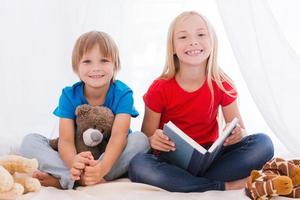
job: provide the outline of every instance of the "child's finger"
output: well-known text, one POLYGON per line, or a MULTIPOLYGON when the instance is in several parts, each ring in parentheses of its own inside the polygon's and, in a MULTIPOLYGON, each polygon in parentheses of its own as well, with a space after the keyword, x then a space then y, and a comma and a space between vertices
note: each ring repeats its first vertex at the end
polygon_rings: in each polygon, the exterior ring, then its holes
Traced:
POLYGON ((86 165, 83 163, 79 162, 75 162, 74 164, 73 162, 72 168, 79 169, 77 170, 81 170, 85 169, 86 165))
POLYGON ((86 165, 90 163, 89 162, 91 159, 84 157, 77 157, 75 163, 77 163, 78 162, 86 165))
POLYGON ((175 147, 170 145, 167 143, 167 144, 160 141, 156 141, 158 142, 154 142, 152 146, 154 149, 166 152, 168 152, 172 150, 173 152, 175 149, 175 147))
POLYGON ((86 151, 79 153, 79 155, 85 158, 92 159, 94 159, 92 153, 89 151, 86 151))

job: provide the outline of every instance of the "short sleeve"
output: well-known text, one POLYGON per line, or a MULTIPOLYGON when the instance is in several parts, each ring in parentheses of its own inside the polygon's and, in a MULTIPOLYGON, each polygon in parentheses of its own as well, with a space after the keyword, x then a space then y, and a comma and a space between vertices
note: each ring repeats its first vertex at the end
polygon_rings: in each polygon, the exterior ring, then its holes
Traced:
POLYGON ((71 102, 71 101, 66 93, 65 89, 63 89, 62 93, 59 99, 59 103, 55 110, 54 110, 53 114, 61 118, 65 118, 74 119, 76 118, 75 113, 75 109, 76 109, 72 103, 71 102))
POLYGON ((164 105, 164 94, 161 80, 155 80, 149 88, 145 95, 143 97, 144 102, 147 107, 154 111, 158 113, 160 113, 163 111, 164 105))
POLYGON ((130 90, 129 90, 124 93, 120 97, 118 104, 116 108, 115 113, 116 114, 124 113, 129 114, 133 117, 137 117, 139 114, 137 110, 135 109, 134 105, 133 92, 130 90))
POLYGON ((222 91, 221 105, 224 106, 226 106, 230 104, 237 99, 238 94, 237 93, 236 89, 228 83, 226 82, 224 82, 222 83, 225 90, 228 91, 229 94, 225 93, 227 92, 222 91))

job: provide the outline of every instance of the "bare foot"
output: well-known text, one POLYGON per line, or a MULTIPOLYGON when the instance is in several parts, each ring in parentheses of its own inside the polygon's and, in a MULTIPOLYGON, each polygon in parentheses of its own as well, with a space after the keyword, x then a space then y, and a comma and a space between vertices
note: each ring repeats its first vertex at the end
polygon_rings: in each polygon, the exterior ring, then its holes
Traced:
POLYGON ((58 179, 47 173, 40 171, 35 171, 32 175, 33 178, 37 178, 40 182, 42 186, 46 186, 46 187, 50 186, 55 187, 59 189, 63 189, 62 188, 60 184, 58 179))
POLYGON ((248 178, 243 178, 245 179, 241 179, 234 181, 230 182, 226 182, 225 185, 225 190, 236 190, 240 189, 245 188, 246 183, 247 179, 248 178))
MULTIPOLYGON (((87 184, 83 175, 81 175, 80 178, 81 179, 76 182, 81 186, 87 186, 91 184, 87 184)), ((95 184, 100 184, 108 182, 103 178, 98 182, 95 184)))

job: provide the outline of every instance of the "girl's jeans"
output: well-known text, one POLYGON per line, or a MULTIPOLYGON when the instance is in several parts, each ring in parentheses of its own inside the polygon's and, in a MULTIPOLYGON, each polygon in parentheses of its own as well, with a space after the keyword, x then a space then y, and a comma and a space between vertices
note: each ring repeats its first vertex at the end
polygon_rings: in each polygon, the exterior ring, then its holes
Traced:
POLYGON ((224 147, 220 156, 201 177, 192 175, 186 171, 176 166, 170 164, 155 155, 147 153, 141 153, 134 157, 131 162, 129 168, 129 178, 134 182, 144 183, 156 186, 172 192, 202 192, 210 190, 225 190, 225 182, 233 181, 244 178, 250 175, 251 170, 256 169, 261 169, 264 164, 273 157, 274 151, 271 139, 266 134, 254 134, 243 138, 241 142, 230 146, 224 147))

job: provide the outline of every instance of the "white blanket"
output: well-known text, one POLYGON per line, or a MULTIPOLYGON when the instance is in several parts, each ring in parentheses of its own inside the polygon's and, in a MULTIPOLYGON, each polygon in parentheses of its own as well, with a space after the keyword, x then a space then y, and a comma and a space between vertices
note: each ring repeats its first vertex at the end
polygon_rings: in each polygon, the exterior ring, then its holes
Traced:
MULTIPOLYGON (((202 193, 182 193, 168 192, 159 188, 148 185, 136 183, 132 183, 127 179, 120 179, 113 182, 86 187, 80 187, 75 190, 59 190, 52 187, 43 187, 39 192, 26 194, 17 200, 86 200, 187 200, 201 200, 199 199, 208 200, 215 200, 219 199, 226 200, 249 200, 249 198, 245 195, 244 190, 220 191, 210 191, 202 193)), ((277 196, 276 200, 282 199, 288 199, 290 198, 278 197, 277 196)))

